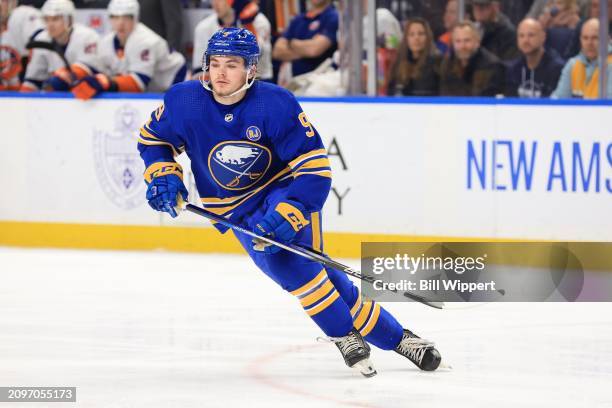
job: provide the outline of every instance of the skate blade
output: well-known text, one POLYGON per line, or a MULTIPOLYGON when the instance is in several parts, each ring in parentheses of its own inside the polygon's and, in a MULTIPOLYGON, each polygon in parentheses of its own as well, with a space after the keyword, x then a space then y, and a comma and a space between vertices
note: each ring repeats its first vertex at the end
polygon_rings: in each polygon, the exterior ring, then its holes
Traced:
POLYGON ((373 366, 373 364, 368 360, 370 359, 364 359, 354 364, 351 368, 355 369, 361 373, 364 377, 369 378, 374 376, 378 373, 377 372, 373 366))
POLYGON ((440 363, 440 364, 437 369, 437 370, 440 369, 452 370, 453 368, 450 364, 446 363, 443 359, 440 363))

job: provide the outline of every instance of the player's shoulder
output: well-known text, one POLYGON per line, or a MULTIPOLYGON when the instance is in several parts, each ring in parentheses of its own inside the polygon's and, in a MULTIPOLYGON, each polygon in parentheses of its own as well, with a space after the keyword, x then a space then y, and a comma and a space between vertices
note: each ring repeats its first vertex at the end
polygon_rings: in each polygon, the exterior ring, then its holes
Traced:
POLYGON ((131 48, 137 49, 151 47, 157 43, 164 40, 160 36, 153 31, 142 23, 138 23, 133 31, 128 38, 125 48, 126 48, 126 51, 131 48))
POLYGON ((90 39, 99 39, 100 37, 97 31, 96 31, 90 27, 87 26, 79 23, 74 23, 73 26, 73 33, 77 36, 90 39))
POLYGON ((174 112, 185 112, 195 109, 200 109, 208 95, 207 96, 208 91, 205 90, 199 80, 190 80, 178 83, 170 87, 166 92, 164 98, 164 102, 167 106, 171 106, 174 112))
POLYGON ((269 99, 273 101, 281 103, 289 101, 295 101, 295 96, 291 92, 284 88, 278 85, 266 81, 258 80, 256 83, 256 91, 264 97, 269 99))
POLYGON ((261 103, 265 104, 266 110, 272 115, 281 114, 287 112, 287 110, 294 106, 298 105, 296 98, 291 92, 277 85, 263 81, 257 81, 254 87, 255 98, 261 103))
POLYGON ((20 26, 25 23, 29 21, 33 21, 38 19, 42 22, 42 12, 38 9, 31 6, 22 5, 17 7, 11 13, 7 25, 9 27, 15 27, 20 26))

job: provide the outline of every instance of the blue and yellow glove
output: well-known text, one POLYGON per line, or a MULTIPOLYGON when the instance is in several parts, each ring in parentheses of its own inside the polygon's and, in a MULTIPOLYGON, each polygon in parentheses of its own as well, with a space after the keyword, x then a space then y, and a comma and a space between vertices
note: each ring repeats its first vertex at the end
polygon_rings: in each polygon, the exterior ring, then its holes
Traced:
POLYGON ((174 218, 178 215, 175 208, 180 202, 180 200, 187 201, 188 196, 188 192, 183 183, 182 178, 183 173, 182 168, 178 163, 172 162, 159 162, 153 164, 147 168, 144 175, 147 186, 146 198, 150 206, 157 211, 166 212, 174 218))
MULTIPOLYGON (((261 235, 269 237, 286 244, 290 243, 301 229, 307 226, 309 222, 304 216, 305 210, 301 204, 295 201, 287 200, 287 201, 278 203, 274 209, 266 214, 263 219, 258 222, 255 227, 255 232, 261 235)), ((278 252, 280 248, 274 245, 255 239, 252 246, 254 250, 270 254, 278 252)))

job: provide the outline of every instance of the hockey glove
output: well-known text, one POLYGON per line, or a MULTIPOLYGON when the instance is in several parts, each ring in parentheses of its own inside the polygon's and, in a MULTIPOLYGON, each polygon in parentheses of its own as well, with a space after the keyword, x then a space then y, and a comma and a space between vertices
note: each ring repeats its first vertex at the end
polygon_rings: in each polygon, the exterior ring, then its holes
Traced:
POLYGON ((160 163, 155 163, 148 168, 145 172, 145 180, 148 185, 146 194, 146 198, 150 206, 155 210, 162 212, 166 212, 174 218, 178 215, 175 208, 181 201, 187 201, 188 196, 188 192, 182 181, 182 168, 178 163, 170 162, 162 162, 160 163))
MULTIPOLYGON (((288 200, 285 202, 281 202, 261 220, 255 225, 255 232, 264 236, 270 237, 283 243, 290 243, 301 229, 307 226, 309 222, 303 215, 305 211, 302 205, 294 201, 288 200)), ((254 250, 270 254, 278 252, 280 248, 274 245, 255 239, 252 246, 254 250)))
POLYGON ((109 76, 102 74, 97 74, 94 76, 86 76, 78 82, 71 90, 74 95, 77 99, 86 100, 93 98, 103 92, 117 90, 117 84, 109 76))

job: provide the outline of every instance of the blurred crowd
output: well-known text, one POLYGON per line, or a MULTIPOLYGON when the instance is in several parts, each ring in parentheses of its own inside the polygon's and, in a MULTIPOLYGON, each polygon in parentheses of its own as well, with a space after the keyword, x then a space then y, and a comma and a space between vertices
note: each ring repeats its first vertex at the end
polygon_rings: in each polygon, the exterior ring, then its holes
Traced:
MULTIPOLYGON (((338 96, 346 94, 346 70, 351 69, 341 62, 341 52, 351 38, 344 38, 340 23, 347 1, 317 0, 72 0, 0 0, 0 90, 41 91, 70 91, 79 99, 89 99, 105 92, 162 92, 176 82, 207 75, 201 61, 210 36, 221 27, 236 26, 248 28, 257 36, 261 51, 258 73, 260 80, 275 82, 299 95, 320 96, 338 96), (76 8, 106 9, 112 30, 101 35, 89 26, 75 22, 76 8), (209 8, 211 12, 193 27, 192 43, 185 44, 185 8, 209 8)), ((462 11, 458 0, 378 0, 376 11, 377 94, 393 96, 505 96, 528 98, 598 98, 600 49, 599 0, 466 0, 462 11)), ((608 81, 607 96, 612 96, 612 50, 609 37, 602 40, 608 44, 608 81)), ((368 67, 364 48, 362 72, 365 79, 368 67)), ((608 33, 612 14, 612 0, 608 0, 608 33)), ((369 15, 363 17, 365 44, 369 15)), ((365 11, 367 1, 361 0, 365 11)))

